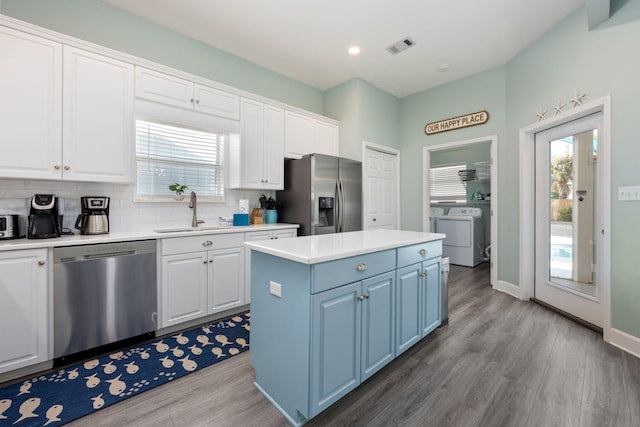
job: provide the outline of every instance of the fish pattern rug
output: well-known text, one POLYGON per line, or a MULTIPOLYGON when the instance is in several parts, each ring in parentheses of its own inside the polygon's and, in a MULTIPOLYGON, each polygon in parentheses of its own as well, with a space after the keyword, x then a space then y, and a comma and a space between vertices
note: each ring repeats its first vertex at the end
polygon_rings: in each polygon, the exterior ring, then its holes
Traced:
POLYGON ((0 389, 0 426, 60 426, 98 410, 222 360, 238 354, 249 349, 250 313, 244 313, 214 323, 160 338, 100 357, 76 364, 5 387, 0 389))

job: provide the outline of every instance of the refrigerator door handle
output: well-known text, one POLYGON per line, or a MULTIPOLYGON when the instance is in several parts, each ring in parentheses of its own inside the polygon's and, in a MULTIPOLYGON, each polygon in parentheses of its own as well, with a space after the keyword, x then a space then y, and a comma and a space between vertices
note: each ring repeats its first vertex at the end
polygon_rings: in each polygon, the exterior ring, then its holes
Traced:
POLYGON ((338 182, 338 197, 339 195, 338 202, 339 208, 338 213, 339 217, 338 218, 339 222, 338 223, 338 232, 342 232, 343 231, 344 223, 344 191, 343 184, 341 179, 339 179, 338 182))
POLYGON ((340 232, 340 197, 340 181, 338 180, 336 181, 335 192, 335 196, 334 217, 335 231, 340 232))

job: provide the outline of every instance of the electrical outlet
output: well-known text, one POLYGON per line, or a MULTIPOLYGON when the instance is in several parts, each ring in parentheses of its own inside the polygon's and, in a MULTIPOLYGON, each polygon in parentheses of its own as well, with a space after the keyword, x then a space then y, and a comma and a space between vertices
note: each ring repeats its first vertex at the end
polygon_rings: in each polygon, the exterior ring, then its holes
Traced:
POLYGON ((278 283, 271 281, 270 282, 270 294, 280 298, 282 297, 282 285, 278 283))

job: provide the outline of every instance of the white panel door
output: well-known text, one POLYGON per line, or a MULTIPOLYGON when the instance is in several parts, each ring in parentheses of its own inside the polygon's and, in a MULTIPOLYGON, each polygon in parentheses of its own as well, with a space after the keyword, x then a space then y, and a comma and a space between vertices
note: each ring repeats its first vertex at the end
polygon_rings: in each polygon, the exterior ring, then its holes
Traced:
POLYGON ((365 229, 376 229, 380 228, 393 229, 397 228, 397 173, 396 169, 397 159, 395 155, 371 149, 366 149, 365 204, 365 229))

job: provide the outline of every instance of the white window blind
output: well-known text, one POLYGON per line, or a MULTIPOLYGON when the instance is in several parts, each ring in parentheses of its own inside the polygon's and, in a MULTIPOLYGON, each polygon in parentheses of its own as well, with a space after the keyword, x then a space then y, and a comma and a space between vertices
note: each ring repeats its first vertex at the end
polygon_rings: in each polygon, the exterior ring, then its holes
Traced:
POLYGON ((224 143, 225 137, 224 133, 196 130, 183 127, 136 119, 136 199, 160 199, 174 195, 167 187, 175 182, 188 186, 187 194, 194 190, 198 195, 224 201, 224 143))
POLYGON ((435 167, 430 168, 430 196, 432 201, 446 202, 466 202, 466 189, 457 171, 464 170, 468 167, 464 164, 459 164, 435 167))

